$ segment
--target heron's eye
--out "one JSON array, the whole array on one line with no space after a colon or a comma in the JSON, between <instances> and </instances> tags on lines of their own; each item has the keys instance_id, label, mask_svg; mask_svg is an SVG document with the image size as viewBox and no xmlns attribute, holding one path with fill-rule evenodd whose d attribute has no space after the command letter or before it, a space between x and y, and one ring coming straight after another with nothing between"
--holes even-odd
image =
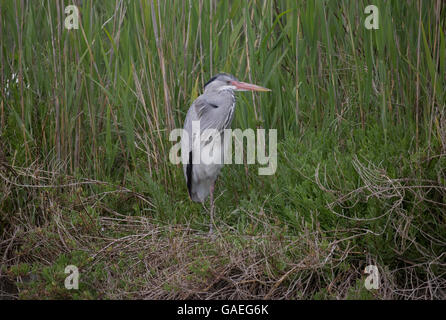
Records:
<instances>
[{"instance_id":1,"label":"heron's eye","mask_svg":"<svg viewBox=\"0 0 446 320\"><path fill-rule=\"evenodd\" d=\"M231 83L228 79L227 84L229 85Z\"/></svg>"}]
</instances>

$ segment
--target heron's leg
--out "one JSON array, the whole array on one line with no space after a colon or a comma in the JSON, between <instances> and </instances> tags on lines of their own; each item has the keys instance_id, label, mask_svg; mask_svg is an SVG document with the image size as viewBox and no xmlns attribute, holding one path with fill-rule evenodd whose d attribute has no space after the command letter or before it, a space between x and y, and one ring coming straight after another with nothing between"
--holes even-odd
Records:
<instances>
[{"instance_id":1,"label":"heron's leg","mask_svg":"<svg viewBox=\"0 0 446 320\"><path fill-rule=\"evenodd\" d=\"M210 189L210 227L209 234L211 235L213 234L214 218L214 190L215 182L211 184Z\"/></svg>"}]
</instances>

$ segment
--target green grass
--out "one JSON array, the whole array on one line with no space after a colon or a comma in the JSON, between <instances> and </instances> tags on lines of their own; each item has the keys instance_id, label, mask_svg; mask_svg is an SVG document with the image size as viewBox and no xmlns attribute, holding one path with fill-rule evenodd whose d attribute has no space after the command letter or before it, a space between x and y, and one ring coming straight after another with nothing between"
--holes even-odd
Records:
<instances>
[{"instance_id":1,"label":"green grass","mask_svg":"<svg viewBox=\"0 0 446 320\"><path fill-rule=\"evenodd\" d=\"M446 80L445 5L441 0L423 1L238 1L75 1L81 12L80 30L63 29L65 1L4 1L0 5L0 240L0 281L23 282L12 296L23 298L186 298L186 292L209 290L191 297L324 299L341 298L389 299L445 298L444 262L446 187ZM202 234L207 231L209 218L206 209L189 201L182 170L168 161L170 129L182 127L188 108L211 76L222 71L273 90L266 94L239 93L233 127L278 129L278 169L274 176L257 176L257 166L227 165L217 183L217 221L222 231L214 242ZM78 293L63 289L64 268L67 263L83 266L84 279ZM383 287L376 292L364 290L362 269L369 264L379 265ZM366 30L364 8L371 3L379 8L379 30ZM165 248L177 245L184 250L166 252ZM152 238L132 237L147 232ZM220 292L222 286L233 289Z\"/></svg>"}]
</instances>

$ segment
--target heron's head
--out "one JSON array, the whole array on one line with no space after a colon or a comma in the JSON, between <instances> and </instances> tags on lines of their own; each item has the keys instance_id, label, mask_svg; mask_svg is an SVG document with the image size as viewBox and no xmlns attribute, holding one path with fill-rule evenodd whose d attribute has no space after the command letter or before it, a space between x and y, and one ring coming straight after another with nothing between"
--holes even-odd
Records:
<instances>
[{"instance_id":1,"label":"heron's head","mask_svg":"<svg viewBox=\"0 0 446 320\"><path fill-rule=\"evenodd\" d=\"M241 91L271 91L270 89L262 87L257 85L239 81L237 78L232 75L225 73L220 73L211 78L204 86L205 91L220 91L224 90Z\"/></svg>"}]
</instances>

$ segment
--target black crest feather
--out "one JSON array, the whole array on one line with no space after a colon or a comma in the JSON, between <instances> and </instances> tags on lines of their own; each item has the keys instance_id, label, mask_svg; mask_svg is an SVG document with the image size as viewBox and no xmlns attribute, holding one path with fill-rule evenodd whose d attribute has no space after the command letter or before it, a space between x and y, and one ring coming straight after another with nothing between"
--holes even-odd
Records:
<instances>
[{"instance_id":1,"label":"black crest feather","mask_svg":"<svg viewBox=\"0 0 446 320\"><path fill-rule=\"evenodd\" d=\"M235 80L236 80L235 77L230 74L226 73L220 73L214 76L204 85L204 90L206 87L206 86L215 80L220 76L227 76Z\"/></svg>"},{"instance_id":2,"label":"black crest feather","mask_svg":"<svg viewBox=\"0 0 446 320\"><path fill-rule=\"evenodd\" d=\"M187 186L190 197L192 197L192 151L190 151L189 154L189 158L186 169L187 181Z\"/></svg>"}]
</instances>

